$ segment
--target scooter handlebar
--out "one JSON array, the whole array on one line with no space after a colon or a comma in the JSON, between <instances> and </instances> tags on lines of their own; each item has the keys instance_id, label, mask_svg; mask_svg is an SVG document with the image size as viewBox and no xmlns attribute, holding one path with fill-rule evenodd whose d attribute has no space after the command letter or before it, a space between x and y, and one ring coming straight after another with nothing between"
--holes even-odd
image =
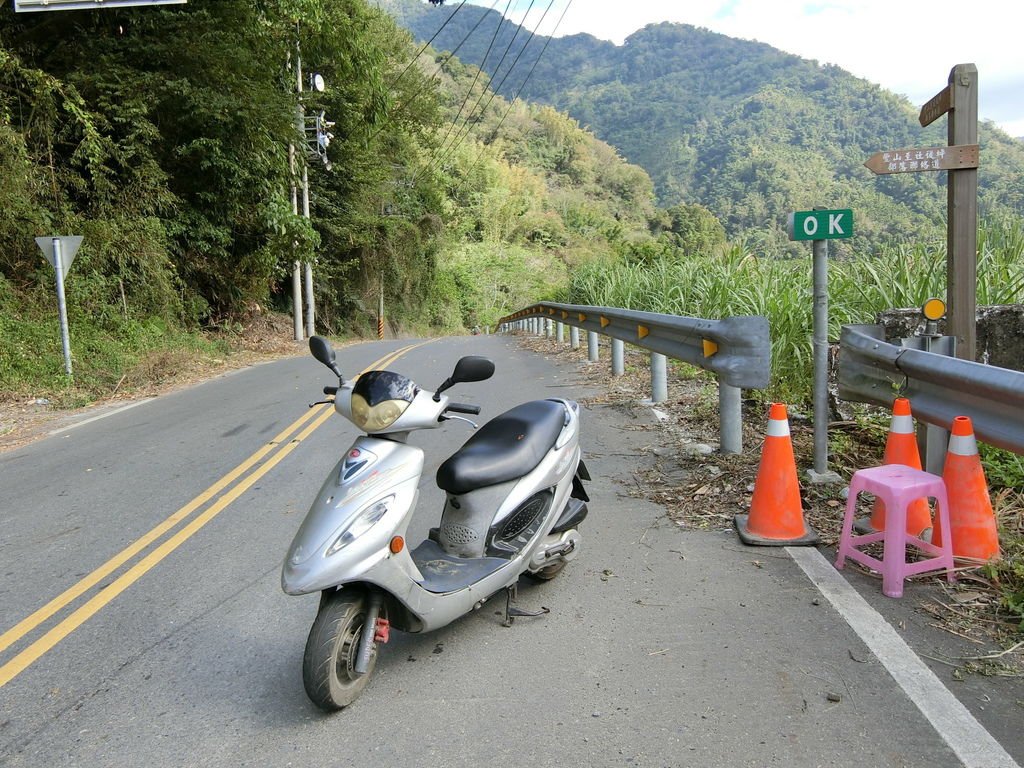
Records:
<instances>
[{"instance_id":1,"label":"scooter handlebar","mask_svg":"<svg viewBox=\"0 0 1024 768\"><path fill-rule=\"evenodd\" d=\"M480 405L475 405L451 402L449 402L446 408L446 410L458 413L462 413L474 415L480 414L481 410Z\"/></svg>"},{"instance_id":2,"label":"scooter handlebar","mask_svg":"<svg viewBox=\"0 0 1024 768\"><path fill-rule=\"evenodd\" d=\"M326 395L336 395L340 387L334 386L325 386L323 389L323 393Z\"/></svg>"}]
</instances>

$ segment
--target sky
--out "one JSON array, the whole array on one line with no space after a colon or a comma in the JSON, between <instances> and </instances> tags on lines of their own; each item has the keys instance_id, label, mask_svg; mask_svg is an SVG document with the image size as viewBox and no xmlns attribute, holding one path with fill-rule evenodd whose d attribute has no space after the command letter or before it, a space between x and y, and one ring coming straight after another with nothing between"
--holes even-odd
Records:
<instances>
[{"instance_id":1,"label":"sky","mask_svg":"<svg viewBox=\"0 0 1024 768\"><path fill-rule=\"evenodd\" d=\"M533 11L524 23L532 30L548 8L537 34L561 36L583 32L620 45L628 35L648 24L667 21L691 24L733 37L762 42L798 56L840 66L851 73L908 98L914 105L921 106L946 85L953 65L975 63L979 73L979 118L992 120L1012 136L1024 138L1024 36L1020 33L1024 10L1019 0L973 0L967 3L948 0L640 0L533 0ZM473 4L504 11L510 1L508 17L522 24L532 0L468 0Z\"/></svg>"}]
</instances>

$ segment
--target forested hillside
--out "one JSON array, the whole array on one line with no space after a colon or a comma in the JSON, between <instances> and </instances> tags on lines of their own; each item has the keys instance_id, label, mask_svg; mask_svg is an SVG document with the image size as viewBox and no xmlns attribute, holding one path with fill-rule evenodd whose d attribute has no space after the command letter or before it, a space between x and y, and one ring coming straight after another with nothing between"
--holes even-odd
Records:
<instances>
[{"instance_id":1,"label":"forested hillside","mask_svg":"<svg viewBox=\"0 0 1024 768\"><path fill-rule=\"evenodd\" d=\"M917 123L918 105L833 66L824 66L755 42L739 40L683 24L654 24L632 34L621 47L583 34L548 40L504 20L496 12L467 5L452 16L456 3L434 8L417 0L378 0L422 41L437 35L432 45L440 49L458 49L457 56L489 71L502 94L516 93L564 110L651 174L661 203L703 203L717 215L730 234L782 243L786 213L816 205L854 208L857 214L860 247L909 234L932 234L942 230L945 213L945 174L908 174L877 178L861 165L874 151L945 143L945 120L923 130ZM1024 145L989 123L981 126L980 200L982 213L1011 211L1024 216ZM937 92L945 82L948 72L938 71L933 82Z\"/></svg>"},{"instance_id":2,"label":"forested hillside","mask_svg":"<svg viewBox=\"0 0 1024 768\"><path fill-rule=\"evenodd\" d=\"M0 5L0 388L0 395L63 380L52 271L36 247L35 236L79 233L85 239L66 282L76 381L94 392L117 387L152 350L191 342L189 334L200 328L228 328L267 307L289 312L293 261L313 261L320 331L338 332L373 328L380 283L392 330L456 330L490 322L519 305L566 290L568 267L583 260L612 259L646 237L654 199L649 176L557 111L496 98L476 69L414 44L390 16L360 0L199 0L179 6L15 14L8 4ZM307 116L322 111L333 124L326 164L305 150L311 138L296 129L295 45L299 44L305 73L321 72L328 88L302 96ZM312 218L292 212L289 143L308 166Z\"/></svg>"}]
</instances>

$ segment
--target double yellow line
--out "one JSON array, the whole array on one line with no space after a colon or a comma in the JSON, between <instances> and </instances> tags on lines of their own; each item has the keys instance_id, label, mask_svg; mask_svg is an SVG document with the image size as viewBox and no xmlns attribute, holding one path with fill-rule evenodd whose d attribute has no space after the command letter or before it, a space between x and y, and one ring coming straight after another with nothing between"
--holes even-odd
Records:
<instances>
[{"instance_id":1,"label":"double yellow line","mask_svg":"<svg viewBox=\"0 0 1024 768\"><path fill-rule=\"evenodd\" d=\"M178 548L265 475L326 421L334 410L332 404L312 408L239 465L166 519L71 587L0 636L0 653L94 588L104 579L120 569L216 497L215 502L151 551L122 574L10 660L0 667L0 689L12 680ZM404 347L374 362L363 371L385 368L399 358L428 341Z\"/></svg>"}]
</instances>

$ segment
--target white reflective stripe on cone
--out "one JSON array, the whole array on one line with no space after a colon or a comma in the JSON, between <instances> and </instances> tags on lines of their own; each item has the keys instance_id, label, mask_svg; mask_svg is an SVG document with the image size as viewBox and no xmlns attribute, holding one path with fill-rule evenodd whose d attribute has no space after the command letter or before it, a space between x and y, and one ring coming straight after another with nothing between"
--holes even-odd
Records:
<instances>
[{"instance_id":1,"label":"white reflective stripe on cone","mask_svg":"<svg viewBox=\"0 0 1024 768\"><path fill-rule=\"evenodd\" d=\"M890 432L898 434L914 434L913 418L909 415L892 415Z\"/></svg>"},{"instance_id":2,"label":"white reflective stripe on cone","mask_svg":"<svg viewBox=\"0 0 1024 768\"><path fill-rule=\"evenodd\" d=\"M790 434L788 420L783 420L769 419L767 431L767 437L788 437Z\"/></svg>"},{"instance_id":3,"label":"white reflective stripe on cone","mask_svg":"<svg viewBox=\"0 0 1024 768\"><path fill-rule=\"evenodd\" d=\"M975 437L972 433L971 435L951 435L948 446L948 453L963 456L973 456L978 454Z\"/></svg>"}]
</instances>

